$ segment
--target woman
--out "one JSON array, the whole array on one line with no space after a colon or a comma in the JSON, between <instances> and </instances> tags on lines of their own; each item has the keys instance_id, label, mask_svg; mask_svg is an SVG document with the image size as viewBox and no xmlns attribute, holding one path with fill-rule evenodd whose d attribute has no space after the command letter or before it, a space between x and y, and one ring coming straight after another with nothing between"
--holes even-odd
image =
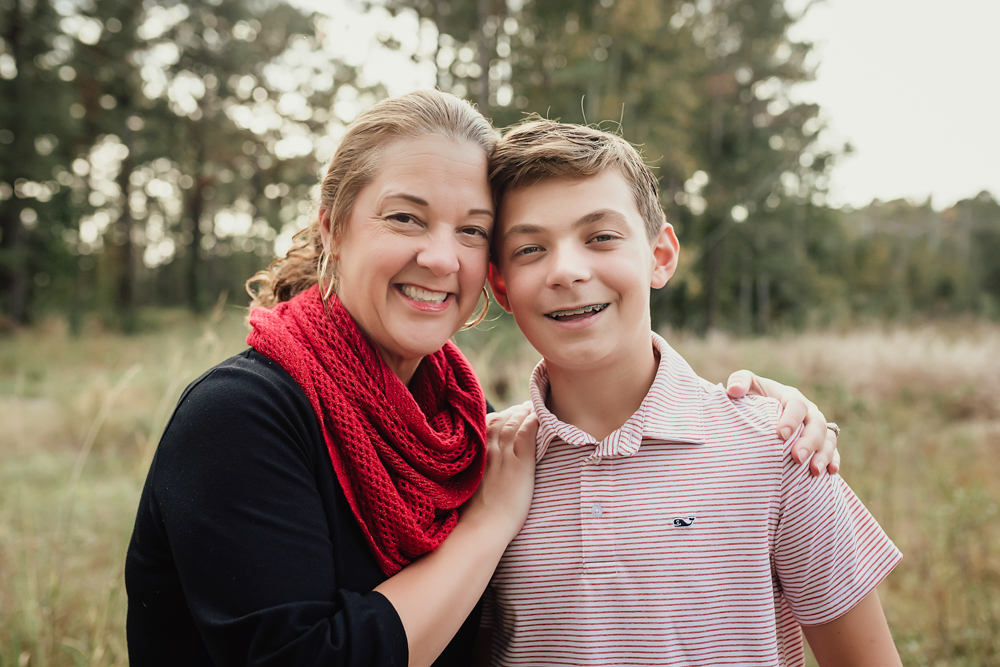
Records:
<instances>
[{"instance_id":1,"label":"woman","mask_svg":"<svg viewBox=\"0 0 1000 667\"><path fill-rule=\"evenodd\" d=\"M531 499L535 424L525 405L485 418L485 400L471 368L449 338L468 321L484 291L493 214L486 174L496 134L481 114L451 95L426 90L383 102L361 115L347 132L323 180L318 218L287 256L258 277L251 317L250 349L210 370L186 390L165 432L147 478L126 563L129 651L132 665L389 665L466 664L477 622L473 611L505 547L521 527Z\"/></svg>"}]
</instances>

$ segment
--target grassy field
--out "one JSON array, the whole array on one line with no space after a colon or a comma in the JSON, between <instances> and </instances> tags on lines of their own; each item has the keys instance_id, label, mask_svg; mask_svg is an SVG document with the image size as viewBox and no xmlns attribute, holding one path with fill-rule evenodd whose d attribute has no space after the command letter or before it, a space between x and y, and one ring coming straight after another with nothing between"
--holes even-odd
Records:
<instances>
[{"instance_id":1,"label":"grassy field","mask_svg":"<svg viewBox=\"0 0 1000 667\"><path fill-rule=\"evenodd\" d=\"M667 337L703 376L718 382L742 366L799 387L845 428L841 441L845 477L906 555L902 563L879 589L904 665L1000 666L1000 327L977 323L916 329L871 329L754 339L667 333ZM58 320L0 341L0 666L125 665L123 560L143 479L162 427L183 387L214 363L242 349L245 334L239 312L206 321L194 321L181 314L159 313L157 326L130 338L93 329L74 339ZM506 319L458 336L497 405L525 400L527 375L537 358Z\"/></svg>"}]
</instances>

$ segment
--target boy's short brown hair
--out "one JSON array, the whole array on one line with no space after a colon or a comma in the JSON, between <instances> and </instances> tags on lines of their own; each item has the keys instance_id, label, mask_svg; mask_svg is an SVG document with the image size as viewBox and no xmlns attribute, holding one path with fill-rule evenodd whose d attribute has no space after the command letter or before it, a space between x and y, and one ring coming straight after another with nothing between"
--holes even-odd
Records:
<instances>
[{"instance_id":1,"label":"boy's short brown hair","mask_svg":"<svg viewBox=\"0 0 1000 667\"><path fill-rule=\"evenodd\" d=\"M535 118L530 119L508 131L498 143L490 161L490 180L498 212L505 192L551 177L583 178L599 174L609 168L617 168L632 192L636 206L644 221L648 239L652 244L666 220L659 201L657 180L636 149L620 136L591 127Z\"/></svg>"}]
</instances>

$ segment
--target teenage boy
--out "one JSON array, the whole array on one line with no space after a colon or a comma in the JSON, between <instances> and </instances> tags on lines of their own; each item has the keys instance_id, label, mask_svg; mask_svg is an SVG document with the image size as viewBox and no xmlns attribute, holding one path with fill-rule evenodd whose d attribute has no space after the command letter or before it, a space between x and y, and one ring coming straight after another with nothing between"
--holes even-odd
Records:
<instances>
[{"instance_id":1,"label":"teenage boy","mask_svg":"<svg viewBox=\"0 0 1000 667\"><path fill-rule=\"evenodd\" d=\"M791 445L776 437L777 403L765 398L730 399L722 388L701 380L650 326L649 289L663 287L676 268L679 246L659 204L656 180L635 149L620 137L586 127L533 120L510 131L497 147L491 174L498 207L491 285L496 296L543 358L531 377L530 394L538 420L536 485L531 510L519 535L509 546L493 578L493 665L803 665L801 628L821 665L895 665L900 664L875 589L902 556L839 476L813 476L790 458Z\"/></svg>"}]
</instances>

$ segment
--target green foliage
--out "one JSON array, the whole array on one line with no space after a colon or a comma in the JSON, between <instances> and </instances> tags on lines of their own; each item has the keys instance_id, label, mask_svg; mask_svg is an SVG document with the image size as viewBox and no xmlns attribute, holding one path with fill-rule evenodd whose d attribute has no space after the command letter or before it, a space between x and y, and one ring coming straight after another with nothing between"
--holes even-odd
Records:
<instances>
[{"instance_id":1,"label":"green foliage","mask_svg":"<svg viewBox=\"0 0 1000 667\"><path fill-rule=\"evenodd\" d=\"M0 11L0 151L0 300L8 327L50 309L67 310L76 329L87 311L101 312L128 332L136 327L138 306L185 304L197 311L209 306L223 290L240 298L243 281L271 259L277 237L286 238L308 222L310 190L332 134L344 123L331 112L335 95L357 84L355 71L325 54L316 19L280 1L206 0L141 2L137 0L1 0Z\"/></svg>"},{"instance_id":2,"label":"green foliage","mask_svg":"<svg viewBox=\"0 0 1000 667\"><path fill-rule=\"evenodd\" d=\"M845 226L855 234L855 252L843 277L853 288L858 312L875 317L895 317L928 312L939 315L969 312L992 316L996 313L990 304L996 299L994 280L996 262L991 250L1000 248L1000 205L986 192L939 213L926 206L918 206L900 201L884 204L874 203L865 209L845 216Z\"/></svg>"},{"instance_id":3,"label":"green foliage","mask_svg":"<svg viewBox=\"0 0 1000 667\"><path fill-rule=\"evenodd\" d=\"M437 86L473 100L502 127L531 112L571 122L598 123L635 143L660 176L662 203L682 243L681 267L667 288L652 295L654 321L699 330L721 328L746 333L874 318L942 316L961 312L1000 315L998 203L986 192L943 212L905 202L875 203L861 211L841 211L825 205L829 174L847 147L830 151L816 144L823 125L817 106L795 102L790 89L813 76L812 46L788 37L797 20L779 0L550 0L386 0L389 11L416 13L422 34L436 36L433 48L420 47L411 56L436 71ZM223 291L240 301L244 279L267 263L310 218L316 175L347 120L385 93L381 86L363 83L355 69L328 56L323 21L277 0L0 0L0 328L15 326L51 309L67 312L76 331L90 311L128 331L139 325L138 307L154 305L207 309ZM389 35L383 48L405 48Z\"/></svg>"},{"instance_id":4,"label":"green foliage","mask_svg":"<svg viewBox=\"0 0 1000 667\"><path fill-rule=\"evenodd\" d=\"M664 207L682 242L681 268L666 290L653 295L654 321L698 329L721 327L744 332L767 332L771 327L838 323L849 319L989 311L1000 283L1000 272L974 252L964 259L953 257L948 243L937 245L891 231L875 236L854 233L855 213L828 208L826 198L830 170L847 147L832 151L816 144L823 126L817 106L795 102L790 89L813 76L812 44L792 41L788 30L802 17L790 14L781 0L719 0L656 2L641 0L574 0L499 2L491 0L393 0L394 11L414 11L441 32L434 57L439 87L478 102L500 127L516 122L528 111L570 122L596 123L631 140L659 173ZM910 267L908 275L887 283L880 272L886 253ZM911 205L901 201L883 215L905 217ZM988 201L968 215L990 217ZM977 200L968 200L954 210L965 211ZM990 247L988 238L973 247Z\"/></svg>"}]
</instances>

